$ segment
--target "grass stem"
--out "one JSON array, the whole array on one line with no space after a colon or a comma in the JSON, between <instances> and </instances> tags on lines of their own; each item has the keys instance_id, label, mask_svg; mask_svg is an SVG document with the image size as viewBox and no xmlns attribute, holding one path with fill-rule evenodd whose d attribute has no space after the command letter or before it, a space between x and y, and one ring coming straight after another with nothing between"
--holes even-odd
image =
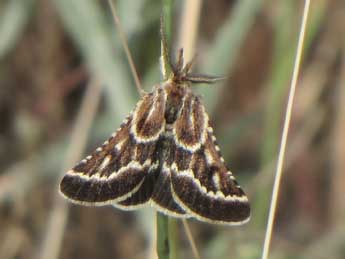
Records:
<instances>
[{"instance_id":1,"label":"grass stem","mask_svg":"<svg viewBox=\"0 0 345 259\"><path fill-rule=\"evenodd\" d=\"M161 259L170 259L170 249L169 234L169 230L168 217L161 213L157 212L156 216L157 236L157 249L156 247L158 258Z\"/></svg>"},{"instance_id":2,"label":"grass stem","mask_svg":"<svg viewBox=\"0 0 345 259\"><path fill-rule=\"evenodd\" d=\"M178 259L177 250L178 252L177 244L177 240L178 232L177 223L176 219L171 218L158 212L156 218L157 232L157 254L159 259ZM172 19L172 10L173 0L162 0L162 8L163 24L161 24L165 38L168 49L171 43ZM165 70L170 68L167 60L164 60L166 49L162 48L162 52L161 54L163 58L162 62L164 62L163 66L166 68L162 71L166 72L163 76L165 80L169 72Z\"/></svg>"},{"instance_id":3,"label":"grass stem","mask_svg":"<svg viewBox=\"0 0 345 259\"><path fill-rule=\"evenodd\" d=\"M310 6L310 0L306 0L303 13L302 22L301 28L299 36L297 50L294 67L287 105L281 142L278 159L275 179L274 183L269 214L264 244L262 256L262 259L268 258L268 256L272 235L272 233L276 210L278 197L279 192L284 160L287 141L288 134L290 123L293 104L295 93L300 67L304 42L307 20L309 12Z\"/></svg>"}]
</instances>

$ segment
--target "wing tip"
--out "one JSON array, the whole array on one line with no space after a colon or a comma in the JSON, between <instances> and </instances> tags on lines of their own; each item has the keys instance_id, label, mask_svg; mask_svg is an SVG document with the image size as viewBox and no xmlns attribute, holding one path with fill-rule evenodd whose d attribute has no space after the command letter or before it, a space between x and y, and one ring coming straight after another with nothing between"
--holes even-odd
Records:
<instances>
[{"instance_id":1,"label":"wing tip","mask_svg":"<svg viewBox=\"0 0 345 259\"><path fill-rule=\"evenodd\" d=\"M189 192L187 197L184 199L180 196L184 197L186 193L181 192L177 193L174 187L172 185L172 194L173 198L177 203L182 208L189 214L198 220L209 223L233 226L242 225L246 223L250 220L250 205L247 196L243 195L238 197L236 196L230 199L229 196L218 196L220 195L209 196L209 193L203 193L201 189L194 189L197 191L193 193Z\"/></svg>"},{"instance_id":2,"label":"wing tip","mask_svg":"<svg viewBox=\"0 0 345 259\"><path fill-rule=\"evenodd\" d=\"M113 188L106 182L97 182L97 180L90 178L86 180L78 175L74 175L67 173L62 179L59 186L59 192L64 198L73 203L81 205L90 206L96 206L109 205L120 202L132 196L140 187L144 183L144 178L135 186L127 192L116 195L114 195ZM70 170L69 172L74 170Z\"/></svg>"}]
</instances>

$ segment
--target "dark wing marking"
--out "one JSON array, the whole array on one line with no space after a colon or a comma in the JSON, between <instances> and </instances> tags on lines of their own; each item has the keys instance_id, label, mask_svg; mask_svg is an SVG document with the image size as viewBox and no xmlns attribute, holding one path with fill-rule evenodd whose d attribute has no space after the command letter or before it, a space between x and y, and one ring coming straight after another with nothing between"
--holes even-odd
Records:
<instances>
[{"instance_id":1,"label":"dark wing marking","mask_svg":"<svg viewBox=\"0 0 345 259\"><path fill-rule=\"evenodd\" d=\"M71 170L66 173L60 184L60 192L67 198L75 202L85 204L100 204L118 202L125 200L137 192L145 181L146 177L151 171L155 154L156 145L156 141L164 128L164 113L166 96L164 92L157 87L154 92L146 95L143 98L137 105L134 111L119 128L119 130L100 147L85 159L80 162Z\"/></svg>"},{"instance_id":2,"label":"dark wing marking","mask_svg":"<svg viewBox=\"0 0 345 259\"><path fill-rule=\"evenodd\" d=\"M152 155L153 159L151 167L149 169L148 174L145 178L144 183L140 186L139 190L134 193L128 198L124 200L113 205L121 209L127 210L131 210L136 209L146 204L150 199L152 195L156 180L159 174L159 168L157 155L157 145L155 141L155 150L152 152L148 144L144 143L138 144L138 153Z\"/></svg>"},{"instance_id":3,"label":"dark wing marking","mask_svg":"<svg viewBox=\"0 0 345 259\"><path fill-rule=\"evenodd\" d=\"M175 132L182 131L178 127L182 125L189 129L188 134L180 134L175 140L178 149L176 157L183 156L182 153L188 151L192 153L192 157L188 161L188 166L183 159L176 159L172 166L171 179L173 196L180 206L197 219L212 223L218 223L234 225L243 223L248 221L250 216L250 209L247 197L236 181L232 174L228 170L220 153L212 129L208 123L208 117L204 110L204 108L197 97L193 96L190 102L185 104L185 107L191 107L189 110L191 113L190 117L180 117L181 122L174 124ZM189 141L192 139L201 139L200 147L196 148L195 142ZM187 144L193 143L193 147ZM199 119L199 122L194 121ZM197 129L196 125L199 125Z\"/></svg>"},{"instance_id":4,"label":"dark wing marking","mask_svg":"<svg viewBox=\"0 0 345 259\"><path fill-rule=\"evenodd\" d=\"M139 106L133 114L133 122L131 126L131 133L135 138L138 143L146 143L158 140L159 137L165 128L165 119L164 117L166 101L166 94L164 90L160 87L156 87L156 88L151 97L152 98L146 98L144 97Z\"/></svg>"},{"instance_id":5,"label":"dark wing marking","mask_svg":"<svg viewBox=\"0 0 345 259\"><path fill-rule=\"evenodd\" d=\"M207 116L204 116L204 110L202 105L198 105L199 100L189 91L184 98L179 117L177 119L174 124L173 130L173 134L175 138L177 145L183 148L192 152L198 150L205 141L205 133L207 125Z\"/></svg>"},{"instance_id":6,"label":"dark wing marking","mask_svg":"<svg viewBox=\"0 0 345 259\"><path fill-rule=\"evenodd\" d=\"M137 209L147 204L149 201L152 195L155 183L157 171L158 170L152 169L150 167L148 175L146 176L144 181L138 190L129 197L126 199L117 203L113 203L113 206L124 210L132 210ZM151 170L155 170L156 171L151 171Z\"/></svg>"},{"instance_id":7,"label":"dark wing marking","mask_svg":"<svg viewBox=\"0 0 345 259\"><path fill-rule=\"evenodd\" d=\"M175 217L189 217L189 216L174 199L172 195L171 188L171 166L176 159L175 154L176 146L172 137L167 135L167 132L164 137L162 136L157 145L159 152L160 150L159 158L160 162L159 175L156 181L154 190L151 198L152 204L157 210L167 215Z\"/></svg>"}]
</instances>

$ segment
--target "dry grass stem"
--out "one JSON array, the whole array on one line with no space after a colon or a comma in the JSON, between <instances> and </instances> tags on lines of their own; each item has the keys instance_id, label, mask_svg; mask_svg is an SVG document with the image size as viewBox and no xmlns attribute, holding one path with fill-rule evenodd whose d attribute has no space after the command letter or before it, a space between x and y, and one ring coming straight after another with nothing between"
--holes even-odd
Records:
<instances>
[{"instance_id":1,"label":"dry grass stem","mask_svg":"<svg viewBox=\"0 0 345 259\"><path fill-rule=\"evenodd\" d=\"M186 0L182 9L182 15L179 33L177 48L184 47L184 57L187 62L192 59L195 51L195 45L197 38L198 29L201 7L202 1L198 0Z\"/></svg>"},{"instance_id":2,"label":"dry grass stem","mask_svg":"<svg viewBox=\"0 0 345 259\"><path fill-rule=\"evenodd\" d=\"M140 95L143 96L145 93L144 89L143 89L137 72L135 66L131 53L128 46L128 42L126 36L124 32L118 16L116 12L115 6L112 0L108 0L109 5L110 5L115 24L117 26L121 42L126 54L130 67L132 74L134 78L137 89Z\"/></svg>"},{"instance_id":3,"label":"dry grass stem","mask_svg":"<svg viewBox=\"0 0 345 259\"><path fill-rule=\"evenodd\" d=\"M279 152L275 179L274 183L269 214L264 244L262 256L263 259L269 258L268 257L270 246L275 215L282 174L283 165L285 154L288 134L295 93L296 86L299 73L302 55L304 41L307 21L309 12L310 4L310 0L306 0L303 13L302 20L301 28L298 41L297 50L291 84L289 94L284 123L283 130Z\"/></svg>"},{"instance_id":4,"label":"dry grass stem","mask_svg":"<svg viewBox=\"0 0 345 259\"><path fill-rule=\"evenodd\" d=\"M193 238L193 236L187 221L186 219L182 219L182 221L186 234L191 246L193 253L195 259L201 259L200 255L196 246L195 242Z\"/></svg>"}]
</instances>

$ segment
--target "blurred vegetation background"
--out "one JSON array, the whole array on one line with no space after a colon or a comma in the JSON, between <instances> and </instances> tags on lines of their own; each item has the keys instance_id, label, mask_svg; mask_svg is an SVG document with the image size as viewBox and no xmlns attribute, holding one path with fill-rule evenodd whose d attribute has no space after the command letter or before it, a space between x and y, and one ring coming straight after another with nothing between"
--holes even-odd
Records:
<instances>
[{"instance_id":1,"label":"blurred vegetation background","mask_svg":"<svg viewBox=\"0 0 345 259\"><path fill-rule=\"evenodd\" d=\"M107 1L85 0L1 0L0 5L0 258L65 258L155 258L154 210L149 208L133 212L125 212L109 207L90 208L68 204L58 193L58 183L65 170L104 141L117 127L139 98ZM279 142L302 10L303 1L218 0L190 1L175 0L174 4L173 27L174 50L179 47L180 39L195 34L195 42L190 44L198 55L196 72L229 76L226 82L210 86L195 86L194 90L202 96L213 123L218 141L229 167L248 194L252 205L252 220L242 227L224 227L189 221L196 243L203 258L260 258ZM271 258L345 258L345 37L345 4L343 0L313 0L303 63L295 103L272 247ZM159 25L161 0L117 0L115 4L127 37L141 81L148 92L155 83L160 82L159 59L160 50ZM179 224L179 258L192 258L191 250L181 224ZM185 14L198 26L192 27L188 20L182 19Z\"/></svg>"}]
</instances>

